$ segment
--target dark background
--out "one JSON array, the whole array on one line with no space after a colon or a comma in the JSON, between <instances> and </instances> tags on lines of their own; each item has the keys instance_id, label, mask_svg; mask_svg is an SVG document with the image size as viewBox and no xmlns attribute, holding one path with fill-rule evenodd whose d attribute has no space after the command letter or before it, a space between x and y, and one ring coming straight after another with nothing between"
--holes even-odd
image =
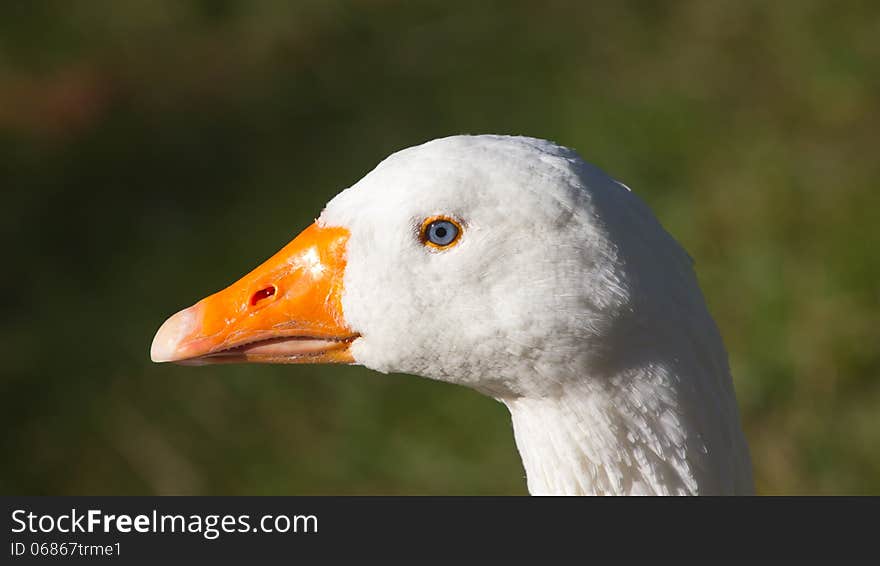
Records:
<instances>
[{"instance_id":1,"label":"dark background","mask_svg":"<svg viewBox=\"0 0 880 566\"><path fill-rule=\"evenodd\" d=\"M453 133L522 133L562 142L635 189L694 257L701 283L726 341L760 493L880 493L880 211L878 140L880 121L880 11L876 2L758 1L602 2L437 2L381 0L284 2L134 0L111 2L5 2L0 10L0 182L3 243L0 404L0 492L10 494L525 494L525 484L505 407L466 389L403 375L388 376L350 367L226 366L191 368L152 364L147 357L152 334L169 314L232 282L281 247L316 217L325 202L397 149Z\"/></svg>"}]
</instances>

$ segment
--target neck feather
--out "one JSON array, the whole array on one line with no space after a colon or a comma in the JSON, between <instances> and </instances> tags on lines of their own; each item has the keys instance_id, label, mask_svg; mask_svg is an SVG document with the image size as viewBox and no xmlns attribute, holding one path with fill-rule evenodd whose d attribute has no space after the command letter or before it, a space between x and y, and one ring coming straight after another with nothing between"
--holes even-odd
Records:
<instances>
[{"instance_id":1,"label":"neck feather","mask_svg":"<svg viewBox=\"0 0 880 566\"><path fill-rule=\"evenodd\" d=\"M529 491L534 495L681 495L749 493L751 489L750 463L737 421L732 435L740 437L731 442L729 431L712 430L724 424L706 422L688 410L672 381L655 374L652 379L628 379L626 383L607 383L603 387L587 381L561 391L559 395L538 399L522 397L503 401L511 411L516 441L526 471Z\"/></svg>"}]
</instances>

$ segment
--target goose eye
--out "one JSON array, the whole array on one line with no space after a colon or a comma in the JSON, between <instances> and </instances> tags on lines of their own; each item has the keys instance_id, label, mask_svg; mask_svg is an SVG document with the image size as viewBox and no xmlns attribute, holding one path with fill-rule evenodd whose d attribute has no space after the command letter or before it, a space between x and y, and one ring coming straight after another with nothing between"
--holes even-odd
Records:
<instances>
[{"instance_id":1,"label":"goose eye","mask_svg":"<svg viewBox=\"0 0 880 566\"><path fill-rule=\"evenodd\" d=\"M451 218L441 217L432 217L424 221L421 229L420 238L423 244L438 249L444 249L450 247L456 243L460 236L461 232L461 228L460 224Z\"/></svg>"}]
</instances>

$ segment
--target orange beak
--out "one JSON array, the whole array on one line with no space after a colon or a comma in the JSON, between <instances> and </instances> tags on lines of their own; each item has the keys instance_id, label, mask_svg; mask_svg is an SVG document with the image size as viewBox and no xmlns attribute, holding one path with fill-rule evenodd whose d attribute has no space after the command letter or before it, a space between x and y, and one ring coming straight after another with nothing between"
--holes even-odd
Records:
<instances>
[{"instance_id":1,"label":"orange beak","mask_svg":"<svg viewBox=\"0 0 880 566\"><path fill-rule=\"evenodd\" d=\"M153 362L173 362L196 364L240 362L277 363L354 363L348 349L351 342L359 336L345 324L341 303L345 262L345 247L349 234L345 228L326 228L313 224L263 264L229 287L172 316L159 329L150 348Z\"/></svg>"}]
</instances>

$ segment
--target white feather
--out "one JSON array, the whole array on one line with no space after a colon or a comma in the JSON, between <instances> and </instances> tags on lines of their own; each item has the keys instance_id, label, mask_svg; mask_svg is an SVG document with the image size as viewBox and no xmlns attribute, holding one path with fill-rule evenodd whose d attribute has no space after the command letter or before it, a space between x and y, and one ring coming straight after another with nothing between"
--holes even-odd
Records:
<instances>
[{"instance_id":1,"label":"white feather","mask_svg":"<svg viewBox=\"0 0 880 566\"><path fill-rule=\"evenodd\" d=\"M495 136L454 136L397 152L328 204L318 222L350 230L342 304L346 320L361 336L351 347L356 361L375 370L409 373L469 386L508 405L532 494L645 494L748 493L752 490L751 469L723 344L699 288L688 256L634 193L566 148L534 138ZM439 252L424 247L416 233L423 220L434 215L453 216L465 226L458 246Z\"/></svg>"}]
</instances>

